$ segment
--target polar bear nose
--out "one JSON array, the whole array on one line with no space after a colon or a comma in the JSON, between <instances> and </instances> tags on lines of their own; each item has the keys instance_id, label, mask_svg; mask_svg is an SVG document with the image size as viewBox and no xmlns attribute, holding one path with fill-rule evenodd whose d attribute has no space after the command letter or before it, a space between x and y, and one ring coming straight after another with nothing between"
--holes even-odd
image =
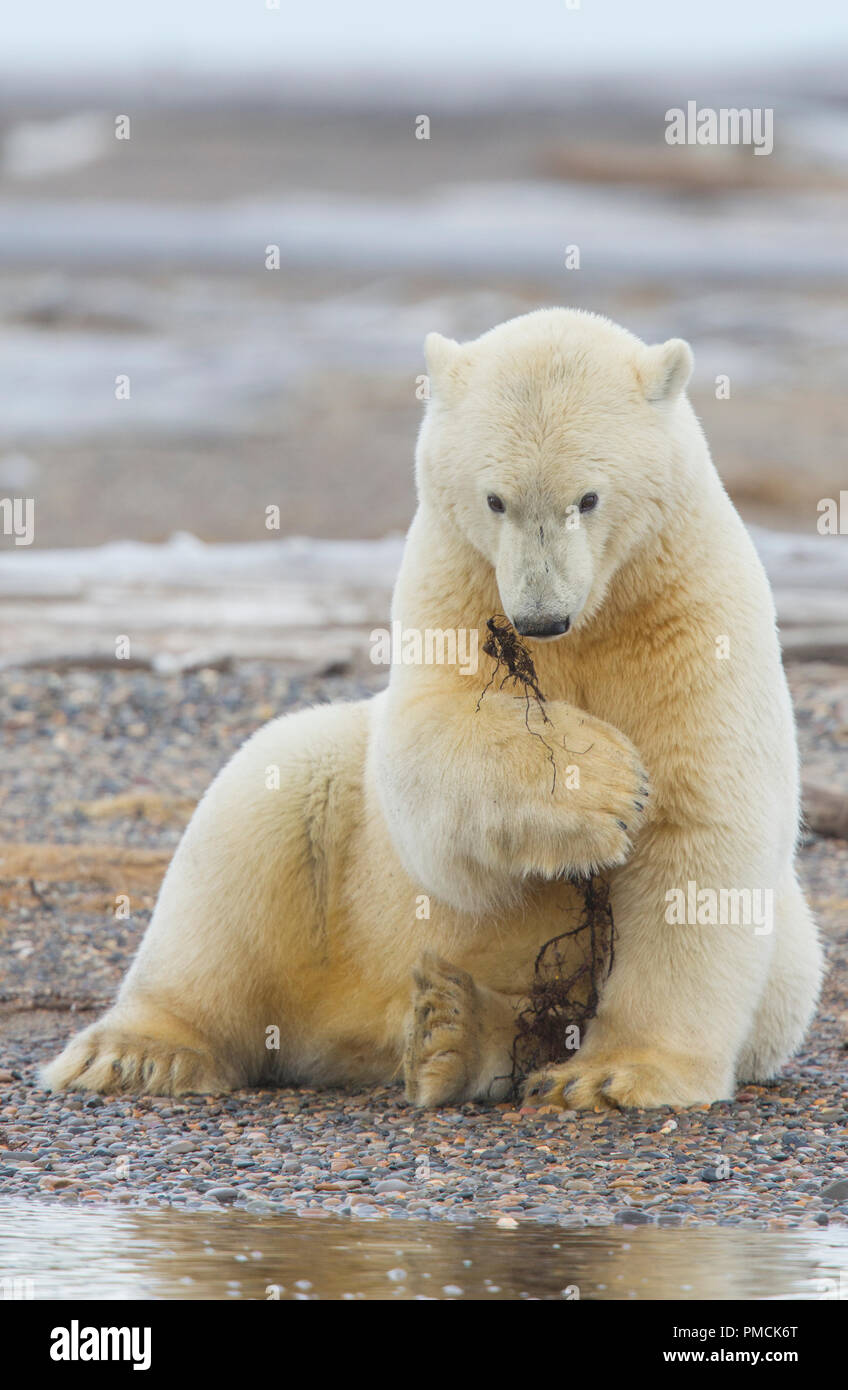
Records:
<instances>
[{"instance_id":1,"label":"polar bear nose","mask_svg":"<svg viewBox=\"0 0 848 1390\"><path fill-rule=\"evenodd\" d=\"M567 633L570 627L570 617L566 616L563 620L516 621L515 626L516 630L520 636L535 638L553 638Z\"/></svg>"}]
</instances>

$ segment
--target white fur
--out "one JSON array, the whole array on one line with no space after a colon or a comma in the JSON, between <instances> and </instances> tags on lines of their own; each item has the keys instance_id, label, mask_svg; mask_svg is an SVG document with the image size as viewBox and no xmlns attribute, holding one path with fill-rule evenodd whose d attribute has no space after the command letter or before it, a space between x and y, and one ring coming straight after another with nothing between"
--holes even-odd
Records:
<instances>
[{"instance_id":1,"label":"white fur","mask_svg":"<svg viewBox=\"0 0 848 1390\"><path fill-rule=\"evenodd\" d=\"M463 346L431 333L426 346L432 393L417 450L418 504L394 597L393 616L407 628L476 628L485 642L487 618L503 612L518 623L568 617L571 631L556 641L529 641L550 721L497 681L480 701L492 662L472 678L449 666L394 666L388 691L369 702L309 710L265 726L232 759L201 802L166 878L152 924L113 1010L46 1069L47 1084L108 1089L215 1090L267 1077L315 1082L384 1081L404 1067L408 1093L419 1104L504 1092L516 1011L523 1007L539 946L575 919L580 899L566 875L607 870L618 934L616 964L577 1057L530 1083L563 1105L697 1103L728 1097L737 1079L768 1078L797 1047L815 1009L822 953L793 867L799 814L796 744L768 585L752 545L717 476L685 392L692 352L679 339L652 349L604 318L550 309L514 320ZM669 926L665 894L692 881L711 889L772 889L776 904L774 933L758 936L751 926ZM264 788L268 764L282 768L282 791ZM585 516L574 510L589 491L600 500ZM279 1051L265 1046L272 1027L280 1027ZM419 917L421 894L430 894L430 919ZM494 493L507 509L493 513L486 499Z\"/></svg>"}]
</instances>

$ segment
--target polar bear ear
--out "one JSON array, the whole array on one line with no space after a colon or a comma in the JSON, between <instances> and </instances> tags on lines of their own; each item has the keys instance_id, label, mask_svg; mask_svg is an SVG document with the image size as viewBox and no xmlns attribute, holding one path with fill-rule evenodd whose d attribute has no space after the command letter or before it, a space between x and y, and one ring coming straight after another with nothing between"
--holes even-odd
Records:
<instances>
[{"instance_id":1,"label":"polar bear ear","mask_svg":"<svg viewBox=\"0 0 848 1390\"><path fill-rule=\"evenodd\" d=\"M655 403L670 402L683 392L691 376L694 363L693 355L688 343L681 339L671 339L664 343L647 348L639 365L639 374L647 401Z\"/></svg>"},{"instance_id":2,"label":"polar bear ear","mask_svg":"<svg viewBox=\"0 0 848 1390\"><path fill-rule=\"evenodd\" d=\"M449 339L435 332L427 334L424 345L427 369L433 394L444 397L456 394L462 386L465 362L460 346L455 340Z\"/></svg>"}]
</instances>

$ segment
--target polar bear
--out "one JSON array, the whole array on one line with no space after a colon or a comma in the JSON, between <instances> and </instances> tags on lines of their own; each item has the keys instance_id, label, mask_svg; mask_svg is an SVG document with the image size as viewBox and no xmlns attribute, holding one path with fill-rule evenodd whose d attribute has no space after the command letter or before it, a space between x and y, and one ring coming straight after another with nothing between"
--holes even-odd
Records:
<instances>
[{"instance_id":1,"label":"polar bear","mask_svg":"<svg viewBox=\"0 0 848 1390\"><path fill-rule=\"evenodd\" d=\"M501 613L527 643L546 705L529 704L497 680L481 699L488 657L475 678L448 663L394 664L388 688L370 700L308 709L273 721L247 741L206 791L173 858L146 936L110 1011L72 1041L42 1074L49 1087L153 1093L216 1092L261 1082L369 1085L404 1076L407 1096L417 1106L504 1096L509 1091L513 1040L540 947L575 918L580 899L574 880L600 870L608 876L617 934L616 961L579 1051L528 1078L530 1102L573 1108L682 1106L728 1099L739 1081L768 1079L798 1047L814 1011L823 967L817 931L795 876L799 783L795 733L769 589L753 546L717 475L685 390L693 357L681 339L650 347L603 317L552 308L517 317L464 346L433 333L425 341L431 393L415 456L418 502L394 595L392 617L406 630L470 630L485 640L487 619ZM771 911L748 921L738 907L758 895ZM733 902L726 922L708 905Z\"/></svg>"}]
</instances>

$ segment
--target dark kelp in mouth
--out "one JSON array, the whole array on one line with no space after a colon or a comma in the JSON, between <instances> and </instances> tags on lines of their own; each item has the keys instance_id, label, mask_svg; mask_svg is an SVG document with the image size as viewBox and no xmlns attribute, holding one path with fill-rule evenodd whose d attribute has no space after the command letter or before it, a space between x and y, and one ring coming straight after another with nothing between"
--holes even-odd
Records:
<instances>
[{"instance_id":1,"label":"dark kelp in mouth","mask_svg":"<svg viewBox=\"0 0 848 1390\"><path fill-rule=\"evenodd\" d=\"M512 1053L512 1083L516 1091L530 1072L553 1062L562 1061L567 1050L576 1051L582 1041L587 1024L596 1012L602 988L613 967L615 933L608 881L599 875L571 880L583 900L579 921L571 928L551 938L538 952L527 1006L517 1017ZM493 615L487 622L488 635L482 649L496 664L478 700L477 708L500 675L499 690L508 684L522 688L526 702L525 720L529 732L543 742L553 768L552 795L556 786L556 762L553 749L539 732L529 727L530 700L535 701L545 724L551 724L530 651L504 615Z\"/></svg>"},{"instance_id":2,"label":"dark kelp in mouth","mask_svg":"<svg viewBox=\"0 0 848 1390\"><path fill-rule=\"evenodd\" d=\"M540 689L533 659L528 649L508 620L502 615L495 615L486 621L489 635L483 645L483 651L495 661L495 667L477 702L477 709L503 668L504 672L498 687L501 691L507 683L522 687L525 699L525 722L530 733L541 741L546 748L553 771L551 794L555 791L557 770L554 751L539 732L530 728L529 719L531 698L535 702L546 725L551 722L544 708L545 698Z\"/></svg>"}]
</instances>

